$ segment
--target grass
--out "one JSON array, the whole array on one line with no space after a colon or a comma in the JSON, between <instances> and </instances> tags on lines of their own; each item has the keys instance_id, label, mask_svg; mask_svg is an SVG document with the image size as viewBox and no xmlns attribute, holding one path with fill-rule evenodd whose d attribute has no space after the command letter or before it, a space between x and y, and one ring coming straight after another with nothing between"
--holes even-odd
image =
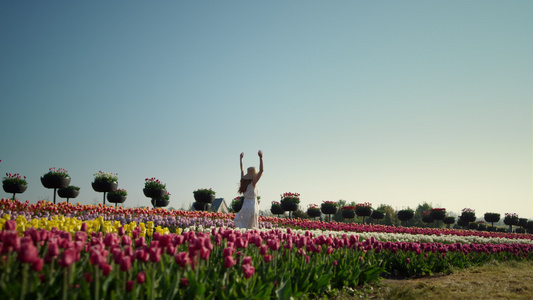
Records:
<instances>
[{"instance_id":1,"label":"grass","mask_svg":"<svg viewBox=\"0 0 533 300\"><path fill-rule=\"evenodd\" d=\"M494 262L484 266L455 271L449 275L440 275L411 279L384 279L379 284L362 288L354 291L349 290L341 291L334 295L330 295L329 299L341 300L356 299L401 299L405 300L416 299L533 299L533 261L525 262Z\"/></svg>"}]
</instances>

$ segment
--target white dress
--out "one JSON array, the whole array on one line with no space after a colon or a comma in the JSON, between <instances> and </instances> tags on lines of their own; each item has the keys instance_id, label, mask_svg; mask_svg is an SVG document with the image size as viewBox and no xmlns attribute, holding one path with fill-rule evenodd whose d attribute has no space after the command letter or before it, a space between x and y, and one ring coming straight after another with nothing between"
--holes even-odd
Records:
<instances>
[{"instance_id":1,"label":"white dress","mask_svg":"<svg viewBox=\"0 0 533 300\"><path fill-rule=\"evenodd\" d=\"M254 187L253 184L249 184L244 194L243 204L241 209L235 216L235 226L240 228L253 229L259 228L259 224L258 219L259 212L257 198L257 191Z\"/></svg>"}]
</instances>

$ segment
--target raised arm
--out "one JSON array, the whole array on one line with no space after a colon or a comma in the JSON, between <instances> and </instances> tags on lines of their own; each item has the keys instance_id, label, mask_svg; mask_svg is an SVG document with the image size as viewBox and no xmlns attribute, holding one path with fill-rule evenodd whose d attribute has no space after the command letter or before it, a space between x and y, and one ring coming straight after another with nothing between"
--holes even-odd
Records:
<instances>
[{"instance_id":1,"label":"raised arm","mask_svg":"<svg viewBox=\"0 0 533 300\"><path fill-rule=\"evenodd\" d=\"M241 174L241 178L244 177L243 162L243 158L244 154L243 151L240 155L240 164Z\"/></svg>"},{"instance_id":2,"label":"raised arm","mask_svg":"<svg viewBox=\"0 0 533 300\"><path fill-rule=\"evenodd\" d=\"M264 168L263 167L263 154L261 150L259 150L258 153L259 159L260 157L260 162L259 171L256 176L252 182L253 186L255 187L257 183L261 177L263 173Z\"/></svg>"}]
</instances>

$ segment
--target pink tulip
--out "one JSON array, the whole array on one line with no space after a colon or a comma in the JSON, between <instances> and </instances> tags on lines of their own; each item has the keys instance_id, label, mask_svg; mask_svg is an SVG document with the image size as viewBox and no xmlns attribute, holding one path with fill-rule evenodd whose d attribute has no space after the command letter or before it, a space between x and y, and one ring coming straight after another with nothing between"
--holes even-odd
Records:
<instances>
[{"instance_id":1,"label":"pink tulip","mask_svg":"<svg viewBox=\"0 0 533 300\"><path fill-rule=\"evenodd\" d=\"M176 248L173 244L169 244L166 249L166 253L173 256L175 254Z\"/></svg>"},{"instance_id":2,"label":"pink tulip","mask_svg":"<svg viewBox=\"0 0 533 300\"><path fill-rule=\"evenodd\" d=\"M204 260L208 260L210 255L210 250L206 248L204 248L200 250L200 258Z\"/></svg>"},{"instance_id":3,"label":"pink tulip","mask_svg":"<svg viewBox=\"0 0 533 300\"><path fill-rule=\"evenodd\" d=\"M32 264L32 270L37 271L35 272L40 272L42 269L44 264L44 260L40 258L39 258L35 260L34 260Z\"/></svg>"},{"instance_id":4,"label":"pink tulip","mask_svg":"<svg viewBox=\"0 0 533 300\"><path fill-rule=\"evenodd\" d=\"M185 287L189 285L188 279L186 278L182 278L180 282L182 286L183 286Z\"/></svg>"},{"instance_id":5,"label":"pink tulip","mask_svg":"<svg viewBox=\"0 0 533 300\"><path fill-rule=\"evenodd\" d=\"M248 244L248 241L241 237L241 238L236 239L236 243L235 243L237 248L239 249L243 249L247 248Z\"/></svg>"},{"instance_id":6,"label":"pink tulip","mask_svg":"<svg viewBox=\"0 0 533 300\"><path fill-rule=\"evenodd\" d=\"M245 264L251 264L252 262L252 258L249 256L247 256L243 258L242 262L243 266Z\"/></svg>"},{"instance_id":7,"label":"pink tulip","mask_svg":"<svg viewBox=\"0 0 533 300\"><path fill-rule=\"evenodd\" d=\"M130 270L131 266L131 258L128 256L124 256L120 262L120 265L121 271L126 272Z\"/></svg>"},{"instance_id":8,"label":"pink tulip","mask_svg":"<svg viewBox=\"0 0 533 300\"><path fill-rule=\"evenodd\" d=\"M132 240L130 236L126 235L122 235L121 241L121 245L124 246L131 246L132 244Z\"/></svg>"},{"instance_id":9,"label":"pink tulip","mask_svg":"<svg viewBox=\"0 0 533 300\"><path fill-rule=\"evenodd\" d=\"M133 289L134 285L134 281L129 280L128 282L127 280L126 286L126 290L127 292L131 292Z\"/></svg>"},{"instance_id":10,"label":"pink tulip","mask_svg":"<svg viewBox=\"0 0 533 300\"><path fill-rule=\"evenodd\" d=\"M135 246L136 248L140 248L144 246L146 246L146 242L144 237L139 237L139 238L135 240Z\"/></svg>"},{"instance_id":11,"label":"pink tulip","mask_svg":"<svg viewBox=\"0 0 533 300\"><path fill-rule=\"evenodd\" d=\"M186 252L179 252L174 256L175 260L175 261L180 267L185 268L187 264L187 263L191 263L189 261L188 253Z\"/></svg>"},{"instance_id":12,"label":"pink tulip","mask_svg":"<svg viewBox=\"0 0 533 300\"><path fill-rule=\"evenodd\" d=\"M171 235L170 235L166 234L168 235L163 235L159 237L158 242L159 240L159 246L162 247L169 247L167 246L171 244L171 239L172 239Z\"/></svg>"},{"instance_id":13,"label":"pink tulip","mask_svg":"<svg viewBox=\"0 0 533 300\"><path fill-rule=\"evenodd\" d=\"M76 261L77 253L74 248L70 248L65 250L64 251L60 259L59 260L59 264L64 267L68 267L73 263Z\"/></svg>"},{"instance_id":14,"label":"pink tulip","mask_svg":"<svg viewBox=\"0 0 533 300\"><path fill-rule=\"evenodd\" d=\"M225 268L229 268L235 265L236 263L235 258L234 260L233 256L225 256L224 261L224 266Z\"/></svg>"},{"instance_id":15,"label":"pink tulip","mask_svg":"<svg viewBox=\"0 0 533 300\"><path fill-rule=\"evenodd\" d=\"M128 246L124 246L124 254L128 256L132 256L132 257L134 256L134 252L132 247L127 245Z\"/></svg>"},{"instance_id":16,"label":"pink tulip","mask_svg":"<svg viewBox=\"0 0 533 300\"><path fill-rule=\"evenodd\" d=\"M95 266L97 266L101 264L101 263L105 261L105 258L101 257L101 256L100 252L95 250L96 251L90 251L89 258L90 263Z\"/></svg>"},{"instance_id":17,"label":"pink tulip","mask_svg":"<svg viewBox=\"0 0 533 300\"><path fill-rule=\"evenodd\" d=\"M113 259L115 263L116 264L120 264L125 254L124 253L120 248L114 248L112 252Z\"/></svg>"},{"instance_id":18,"label":"pink tulip","mask_svg":"<svg viewBox=\"0 0 533 300\"><path fill-rule=\"evenodd\" d=\"M75 240L78 241L86 242L87 240L87 233L86 233L82 231L77 231L75 234Z\"/></svg>"},{"instance_id":19,"label":"pink tulip","mask_svg":"<svg viewBox=\"0 0 533 300\"><path fill-rule=\"evenodd\" d=\"M161 248L157 247L150 247L149 249L150 261L156 263L160 261L162 252Z\"/></svg>"},{"instance_id":20,"label":"pink tulip","mask_svg":"<svg viewBox=\"0 0 533 300\"><path fill-rule=\"evenodd\" d=\"M269 263L272 259L272 256L270 255L263 255L263 260L264 258L265 263Z\"/></svg>"},{"instance_id":21,"label":"pink tulip","mask_svg":"<svg viewBox=\"0 0 533 300\"><path fill-rule=\"evenodd\" d=\"M108 276L112 269L112 266L106 263L100 266L102 270L104 276Z\"/></svg>"},{"instance_id":22,"label":"pink tulip","mask_svg":"<svg viewBox=\"0 0 533 300\"><path fill-rule=\"evenodd\" d=\"M18 251L20 248L21 243L21 239L18 235L16 231L5 231L4 234L3 241L2 254L6 254L10 252L12 250Z\"/></svg>"},{"instance_id":23,"label":"pink tulip","mask_svg":"<svg viewBox=\"0 0 533 300\"><path fill-rule=\"evenodd\" d=\"M146 275L145 271L142 271L137 274L137 283L142 284L146 281Z\"/></svg>"},{"instance_id":24,"label":"pink tulip","mask_svg":"<svg viewBox=\"0 0 533 300\"><path fill-rule=\"evenodd\" d=\"M268 247L268 246L263 244L262 246L261 244L260 250L260 254L262 255L266 255L267 253L269 248Z\"/></svg>"},{"instance_id":25,"label":"pink tulip","mask_svg":"<svg viewBox=\"0 0 533 300\"><path fill-rule=\"evenodd\" d=\"M7 230L16 230L17 226L17 224L15 220L7 220L4 225L6 231Z\"/></svg>"},{"instance_id":26,"label":"pink tulip","mask_svg":"<svg viewBox=\"0 0 533 300\"><path fill-rule=\"evenodd\" d=\"M235 248L224 248L223 251L223 255L224 257L228 256L232 256L235 251Z\"/></svg>"},{"instance_id":27,"label":"pink tulip","mask_svg":"<svg viewBox=\"0 0 533 300\"><path fill-rule=\"evenodd\" d=\"M221 244L221 239L222 239L220 234L216 234L215 236L214 234L214 241L217 246L220 246Z\"/></svg>"},{"instance_id":28,"label":"pink tulip","mask_svg":"<svg viewBox=\"0 0 533 300\"><path fill-rule=\"evenodd\" d=\"M244 264L246 265L242 265L242 266L243 273L246 279L250 278L255 272L255 268L250 264Z\"/></svg>"},{"instance_id":29,"label":"pink tulip","mask_svg":"<svg viewBox=\"0 0 533 300\"><path fill-rule=\"evenodd\" d=\"M280 244L279 240L274 240L272 239L268 241L267 244L271 250L277 251L279 249L280 245Z\"/></svg>"},{"instance_id":30,"label":"pink tulip","mask_svg":"<svg viewBox=\"0 0 533 300\"><path fill-rule=\"evenodd\" d=\"M23 243L19 251L18 252L18 260L23 263L32 263L39 259L37 247L31 241L29 242Z\"/></svg>"}]
</instances>

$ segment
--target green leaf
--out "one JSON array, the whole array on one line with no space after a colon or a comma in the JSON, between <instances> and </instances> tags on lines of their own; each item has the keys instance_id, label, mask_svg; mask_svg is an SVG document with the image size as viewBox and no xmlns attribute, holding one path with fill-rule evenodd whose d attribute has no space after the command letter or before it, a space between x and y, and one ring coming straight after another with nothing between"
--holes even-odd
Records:
<instances>
[{"instance_id":1,"label":"green leaf","mask_svg":"<svg viewBox=\"0 0 533 300\"><path fill-rule=\"evenodd\" d=\"M276 291L276 293L278 297L278 299L283 300L287 300L291 299L292 295L292 289L290 279L285 280L287 281L283 281L281 282L279 287Z\"/></svg>"}]
</instances>

